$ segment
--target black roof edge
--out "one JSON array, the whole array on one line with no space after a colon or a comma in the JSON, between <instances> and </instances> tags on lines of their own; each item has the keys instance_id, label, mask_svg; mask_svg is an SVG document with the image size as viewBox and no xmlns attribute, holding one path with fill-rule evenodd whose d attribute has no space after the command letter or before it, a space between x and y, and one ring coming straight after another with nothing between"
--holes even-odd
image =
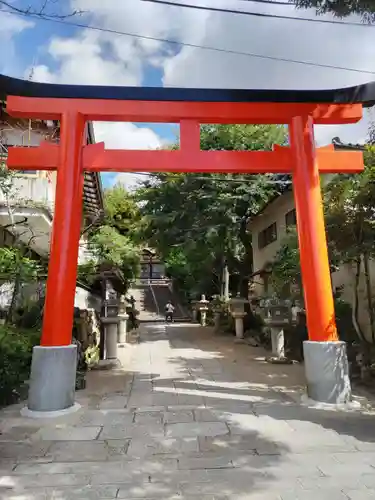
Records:
<instances>
[{"instance_id":1,"label":"black roof edge","mask_svg":"<svg viewBox=\"0 0 375 500\"><path fill-rule=\"evenodd\" d=\"M0 75L0 99L5 99L9 95L32 97L67 98L94 99L123 100L168 101L213 102L262 102L285 103L339 103L343 104L362 103L366 108L375 105L375 81L364 84L345 88L318 90L228 89L205 89L161 87L131 87L109 86L75 85L69 85L41 83L13 78L5 75Z\"/></svg>"},{"instance_id":2,"label":"black roof edge","mask_svg":"<svg viewBox=\"0 0 375 500\"><path fill-rule=\"evenodd\" d=\"M102 209L103 209L104 205L103 190L100 173L96 172L93 172L95 179L96 184L99 198L99 202ZM88 144L95 144L95 137L93 123L94 122L91 121L87 122L87 128Z\"/></svg>"}]
</instances>

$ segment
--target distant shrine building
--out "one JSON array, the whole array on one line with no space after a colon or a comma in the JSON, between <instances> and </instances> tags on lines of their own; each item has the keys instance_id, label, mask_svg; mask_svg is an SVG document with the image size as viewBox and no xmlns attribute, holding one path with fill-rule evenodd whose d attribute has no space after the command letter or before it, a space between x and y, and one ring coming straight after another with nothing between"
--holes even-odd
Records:
<instances>
[{"instance_id":1,"label":"distant shrine building","mask_svg":"<svg viewBox=\"0 0 375 500\"><path fill-rule=\"evenodd\" d=\"M165 265L163 262L153 249L146 248L142 250L141 261L141 272L140 279L164 279L166 276Z\"/></svg>"}]
</instances>

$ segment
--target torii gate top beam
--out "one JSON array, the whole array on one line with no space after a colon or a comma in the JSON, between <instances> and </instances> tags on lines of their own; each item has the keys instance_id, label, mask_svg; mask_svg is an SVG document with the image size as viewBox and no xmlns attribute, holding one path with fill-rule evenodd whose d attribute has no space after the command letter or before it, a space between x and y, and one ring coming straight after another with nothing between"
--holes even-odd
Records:
<instances>
[{"instance_id":1,"label":"torii gate top beam","mask_svg":"<svg viewBox=\"0 0 375 500\"><path fill-rule=\"evenodd\" d=\"M207 89L185 88L137 87L74 85L68 85L41 83L23 80L0 75L0 98L4 99L9 95L28 97L45 98L84 99L140 101L204 102L259 103L288 103L362 104L365 108L375 105L375 81L355 86L337 89L317 90L296 90L262 89L258 90L250 89Z\"/></svg>"},{"instance_id":2,"label":"torii gate top beam","mask_svg":"<svg viewBox=\"0 0 375 500\"><path fill-rule=\"evenodd\" d=\"M14 79L0 75L0 97L8 97L8 111L16 116L45 119L59 119L62 113L73 110L82 114L86 120L109 121L135 121L177 123L181 120L195 120L201 123L263 123L286 124L295 116L312 116L315 124L355 123L362 118L362 107L375 105L375 82L348 88L329 90L266 90L155 88L67 85L44 84ZM33 97L32 101L23 97ZM18 96L15 101L11 96Z\"/></svg>"}]
</instances>

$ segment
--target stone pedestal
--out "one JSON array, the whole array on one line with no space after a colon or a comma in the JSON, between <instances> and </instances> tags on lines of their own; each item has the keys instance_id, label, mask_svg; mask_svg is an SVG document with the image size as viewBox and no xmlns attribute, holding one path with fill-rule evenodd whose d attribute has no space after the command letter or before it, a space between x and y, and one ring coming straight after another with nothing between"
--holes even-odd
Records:
<instances>
[{"instance_id":1,"label":"stone pedestal","mask_svg":"<svg viewBox=\"0 0 375 500\"><path fill-rule=\"evenodd\" d=\"M77 359L77 345L51 347L35 346L33 350L28 401L27 409L22 414L29 416L42 416L52 412L60 413L75 409L75 390Z\"/></svg>"},{"instance_id":2,"label":"stone pedestal","mask_svg":"<svg viewBox=\"0 0 375 500\"><path fill-rule=\"evenodd\" d=\"M118 312L118 321L119 319L118 328L118 335L117 342L121 344L126 343L127 341L127 321L129 317L127 313L126 312L126 307L125 296L122 296L119 303Z\"/></svg>"},{"instance_id":3,"label":"stone pedestal","mask_svg":"<svg viewBox=\"0 0 375 500\"><path fill-rule=\"evenodd\" d=\"M278 327L271 327L271 338L272 352L272 356L276 358L282 358L285 356L284 343L284 331L282 328Z\"/></svg>"},{"instance_id":4,"label":"stone pedestal","mask_svg":"<svg viewBox=\"0 0 375 500\"><path fill-rule=\"evenodd\" d=\"M220 330L220 312L215 311L214 314L214 327L216 332Z\"/></svg>"},{"instance_id":5,"label":"stone pedestal","mask_svg":"<svg viewBox=\"0 0 375 500\"><path fill-rule=\"evenodd\" d=\"M351 388L349 376L349 369L346 351L346 343L341 341L329 342L305 341L303 347L304 351L305 371L307 383L307 391L308 397L315 401L322 403L335 404L345 404L351 401Z\"/></svg>"},{"instance_id":6,"label":"stone pedestal","mask_svg":"<svg viewBox=\"0 0 375 500\"><path fill-rule=\"evenodd\" d=\"M202 294L201 299L198 303L197 301L197 307L200 312L200 321L202 327L206 326L206 322L208 307L209 302L210 301L206 300L205 295L203 295Z\"/></svg>"},{"instance_id":7,"label":"stone pedestal","mask_svg":"<svg viewBox=\"0 0 375 500\"><path fill-rule=\"evenodd\" d=\"M127 333L127 321L129 317L126 313L122 314L119 314L118 317L119 322L118 325L118 337L117 342L121 344L126 343L128 342Z\"/></svg>"},{"instance_id":8,"label":"stone pedestal","mask_svg":"<svg viewBox=\"0 0 375 500\"><path fill-rule=\"evenodd\" d=\"M205 327L207 323L207 310L209 309L200 309L201 314L201 318L200 320L201 326Z\"/></svg>"},{"instance_id":9,"label":"stone pedestal","mask_svg":"<svg viewBox=\"0 0 375 500\"><path fill-rule=\"evenodd\" d=\"M243 339L244 337L244 327L243 320L246 314L245 312L232 312L232 315L235 321L235 326L236 338L239 339Z\"/></svg>"},{"instance_id":10,"label":"stone pedestal","mask_svg":"<svg viewBox=\"0 0 375 500\"><path fill-rule=\"evenodd\" d=\"M192 319L193 323L196 323L197 321L197 316L198 312L197 307L197 301L193 300L195 301L191 301L191 307Z\"/></svg>"},{"instance_id":11,"label":"stone pedestal","mask_svg":"<svg viewBox=\"0 0 375 500\"><path fill-rule=\"evenodd\" d=\"M105 328L105 360L117 360L117 345L118 335L119 319L116 315L116 317L102 317L101 320Z\"/></svg>"}]
</instances>

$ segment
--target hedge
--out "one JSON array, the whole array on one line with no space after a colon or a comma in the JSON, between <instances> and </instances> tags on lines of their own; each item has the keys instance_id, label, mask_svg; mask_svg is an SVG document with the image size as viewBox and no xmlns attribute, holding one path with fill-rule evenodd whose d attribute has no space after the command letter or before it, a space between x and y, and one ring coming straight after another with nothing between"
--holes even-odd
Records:
<instances>
[{"instance_id":1,"label":"hedge","mask_svg":"<svg viewBox=\"0 0 375 500\"><path fill-rule=\"evenodd\" d=\"M33 346L38 345L40 338L40 331L22 329L11 326L0 325L0 406L2 406L13 403L19 399L19 392L25 382L29 377Z\"/></svg>"}]
</instances>

